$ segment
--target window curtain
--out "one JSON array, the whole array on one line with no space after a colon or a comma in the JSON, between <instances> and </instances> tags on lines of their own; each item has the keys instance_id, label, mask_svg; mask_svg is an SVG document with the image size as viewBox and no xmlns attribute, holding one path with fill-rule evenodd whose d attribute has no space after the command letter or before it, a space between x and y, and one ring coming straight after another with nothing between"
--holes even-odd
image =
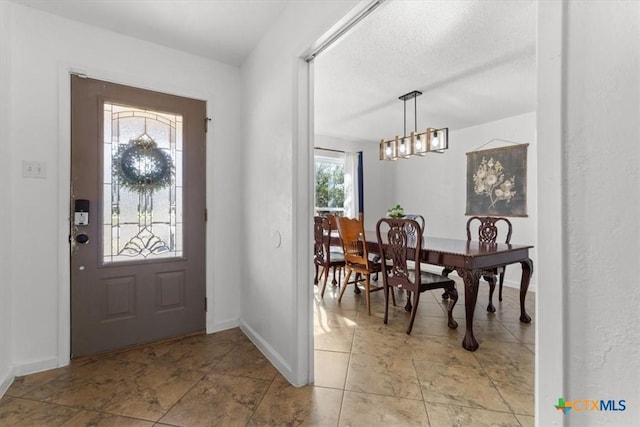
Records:
<instances>
[{"instance_id":1,"label":"window curtain","mask_svg":"<svg viewBox=\"0 0 640 427\"><path fill-rule=\"evenodd\" d=\"M352 218L358 217L360 196L359 193L360 184L358 179L359 153L355 152L345 152L344 175L344 189L345 193L344 206L344 216Z\"/></svg>"}]
</instances>

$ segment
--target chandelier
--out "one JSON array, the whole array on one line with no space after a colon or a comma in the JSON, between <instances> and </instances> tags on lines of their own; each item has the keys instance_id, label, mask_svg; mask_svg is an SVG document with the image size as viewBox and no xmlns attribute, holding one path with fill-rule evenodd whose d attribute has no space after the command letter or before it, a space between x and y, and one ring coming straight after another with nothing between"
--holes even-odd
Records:
<instances>
[{"instance_id":1,"label":"chandelier","mask_svg":"<svg viewBox=\"0 0 640 427\"><path fill-rule=\"evenodd\" d=\"M423 156L430 152L439 153L444 153L444 150L448 149L448 128L434 129L436 128L427 128L425 132L417 133L417 102L416 98L423 93L415 90L399 97L404 102L404 134L402 137L398 136L392 139L380 141L380 160L395 160L399 158L408 158L414 155ZM406 107L407 101L413 99L414 101L414 131L407 135L406 122Z\"/></svg>"}]
</instances>

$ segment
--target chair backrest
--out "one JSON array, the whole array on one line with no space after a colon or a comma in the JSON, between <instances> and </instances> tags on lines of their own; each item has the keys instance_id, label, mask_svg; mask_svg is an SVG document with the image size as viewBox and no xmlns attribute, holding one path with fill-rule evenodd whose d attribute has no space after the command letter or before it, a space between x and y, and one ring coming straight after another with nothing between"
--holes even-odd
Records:
<instances>
[{"instance_id":1,"label":"chair backrest","mask_svg":"<svg viewBox=\"0 0 640 427\"><path fill-rule=\"evenodd\" d=\"M405 214L403 218L406 219L411 219L415 221L419 224L421 230L419 234L423 234L425 227L425 220L423 216L419 214ZM409 224L411 223L407 223L406 227L408 232L413 235L413 234L418 233L418 230L414 228Z\"/></svg>"},{"instance_id":2,"label":"chair backrest","mask_svg":"<svg viewBox=\"0 0 640 427\"><path fill-rule=\"evenodd\" d=\"M331 222L329 218L320 216L314 216L314 264L324 265L330 262L330 244Z\"/></svg>"},{"instance_id":3,"label":"chair backrest","mask_svg":"<svg viewBox=\"0 0 640 427\"><path fill-rule=\"evenodd\" d=\"M354 264L362 266L368 270L369 266L368 251L367 251L363 217L361 212L358 218L337 217L338 228L343 247L344 259L347 264Z\"/></svg>"},{"instance_id":4,"label":"chair backrest","mask_svg":"<svg viewBox=\"0 0 640 427\"><path fill-rule=\"evenodd\" d=\"M482 243L496 243L499 232L499 227L498 223L504 222L506 226L506 234L505 243L510 243L512 232L512 224L507 218L501 217L483 217L473 216L468 219L467 224L467 238L470 242L472 239L472 230L475 225L474 221L479 222L477 232L478 230L478 241Z\"/></svg>"},{"instance_id":5,"label":"chair backrest","mask_svg":"<svg viewBox=\"0 0 640 427\"><path fill-rule=\"evenodd\" d=\"M415 260L415 256L419 253L422 243L422 230L419 223L412 219L401 218L403 219L381 218L376 225L377 240L380 247L383 263L390 261L387 268L382 268L383 279L387 286L395 286L411 292L418 292L420 282L420 262L407 262ZM409 230L418 230L414 235ZM410 248L414 256L410 256Z\"/></svg>"},{"instance_id":6,"label":"chair backrest","mask_svg":"<svg viewBox=\"0 0 640 427\"><path fill-rule=\"evenodd\" d=\"M406 219L411 219L417 222L420 226L421 230L423 230L424 232L425 226L425 219L422 215L418 214L405 214L403 218Z\"/></svg>"}]
</instances>

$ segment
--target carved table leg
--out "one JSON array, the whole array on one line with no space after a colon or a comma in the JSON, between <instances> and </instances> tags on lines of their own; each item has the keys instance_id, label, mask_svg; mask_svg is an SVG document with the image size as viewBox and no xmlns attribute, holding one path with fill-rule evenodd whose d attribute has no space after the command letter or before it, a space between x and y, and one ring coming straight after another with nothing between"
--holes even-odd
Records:
<instances>
[{"instance_id":1,"label":"carved table leg","mask_svg":"<svg viewBox=\"0 0 640 427\"><path fill-rule=\"evenodd\" d=\"M522 274L520 290L520 306L521 310L520 321L524 323L529 323L531 320L530 316L526 313L525 304L525 300L531 277L533 273L533 262L530 258L525 260L521 261L522 270Z\"/></svg>"},{"instance_id":2,"label":"carved table leg","mask_svg":"<svg viewBox=\"0 0 640 427\"><path fill-rule=\"evenodd\" d=\"M461 269L457 269L458 274L462 277L465 287L465 306L466 328L465 336L462 343L463 348L469 351L476 351L479 345L473 333L473 320L479 285L480 272Z\"/></svg>"}]
</instances>

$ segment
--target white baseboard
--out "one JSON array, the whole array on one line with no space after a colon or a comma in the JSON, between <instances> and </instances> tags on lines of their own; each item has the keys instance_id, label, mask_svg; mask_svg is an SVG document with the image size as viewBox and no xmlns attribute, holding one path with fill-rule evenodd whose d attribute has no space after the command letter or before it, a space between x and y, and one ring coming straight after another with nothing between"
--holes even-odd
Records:
<instances>
[{"instance_id":1,"label":"white baseboard","mask_svg":"<svg viewBox=\"0 0 640 427\"><path fill-rule=\"evenodd\" d=\"M277 352L258 334L251 328L242 321L240 328L245 334L261 352L284 377L291 384L295 386L295 381L291 366L287 363L281 355Z\"/></svg>"},{"instance_id":2,"label":"white baseboard","mask_svg":"<svg viewBox=\"0 0 640 427\"><path fill-rule=\"evenodd\" d=\"M240 321L236 317L235 319L231 319L221 322L214 323L210 325L207 323L206 333L209 334L235 328L240 326Z\"/></svg>"},{"instance_id":3,"label":"white baseboard","mask_svg":"<svg viewBox=\"0 0 640 427\"><path fill-rule=\"evenodd\" d=\"M15 377L12 372L9 372L9 374L6 378L2 378L0 382L0 399L4 395L13 382L13 381Z\"/></svg>"},{"instance_id":4,"label":"white baseboard","mask_svg":"<svg viewBox=\"0 0 640 427\"><path fill-rule=\"evenodd\" d=\"M56 368L63 366L58 363L58 359L56 357L38 361L14 366L0 382L0 398L4 395L13 382L16 377L31 374Z\"/></svg>"},{"instance_id":5,"label":"white baseboard","mask_svg":"<svg viewBox=\"0 0 640 427\"><path fill-rule=\"evenodd\" d=\"M57 368L63 366L65 366L69 363L61 364L60 365L57 357L53 357L48 359L14 366L13 373L15 377L26 375Z\"/></svg>"}]
</instances>

